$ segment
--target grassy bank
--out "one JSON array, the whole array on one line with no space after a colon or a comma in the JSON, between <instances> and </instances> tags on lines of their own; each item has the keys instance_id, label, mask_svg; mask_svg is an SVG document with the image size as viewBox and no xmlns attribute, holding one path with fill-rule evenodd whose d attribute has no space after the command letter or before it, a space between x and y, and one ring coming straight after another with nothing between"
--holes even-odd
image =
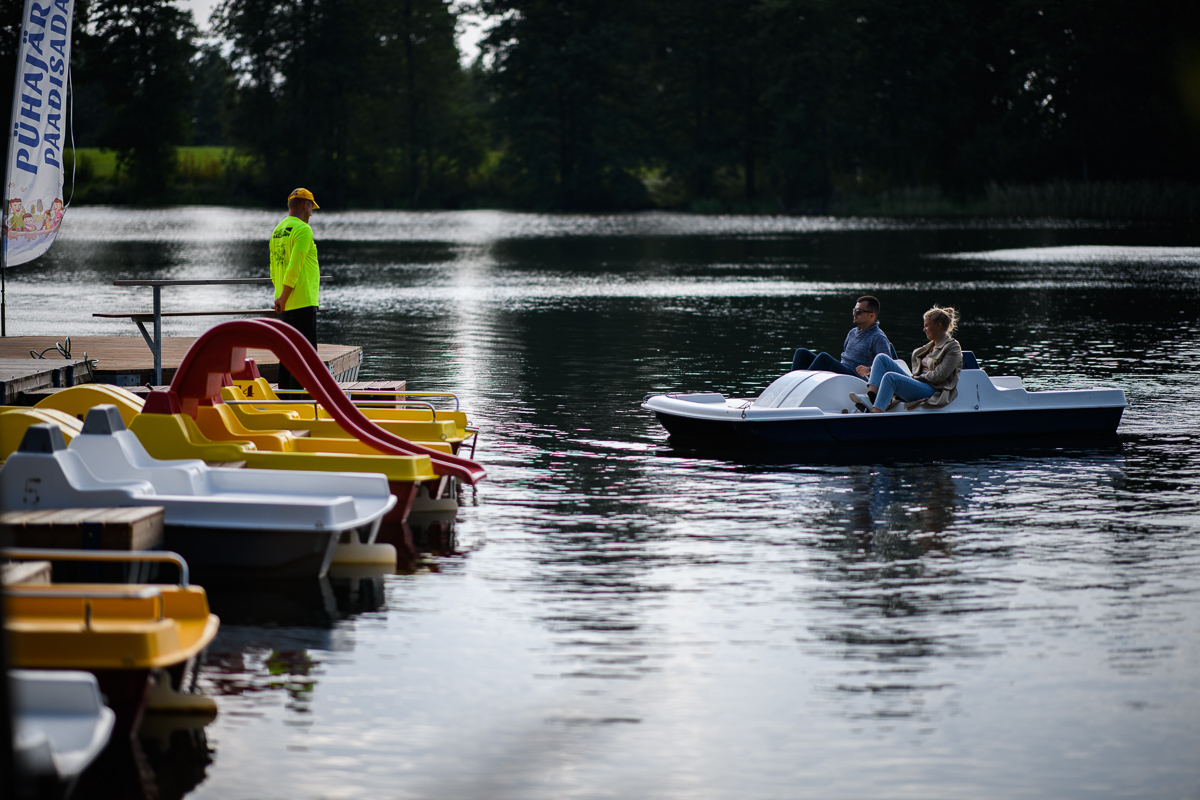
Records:
<instances>
[{"instance_id":1,"label":"grassy bank","mask_svg":"<svg viewBox=\"0 0 1200 800\"><path fill-rule=\"evenodd\" d=\"M233 148L219 147L181 147L176 150L177 160L172 199L176 204L237 204L247 200L237 189L239 176L247 171L247 160L237 154ZM75 151L75 185L74 202L81 205L94 204L128 204L132 199L114 151L95 148L80 148ZM64 191L70 195L72 154L68 150L65 163L67 171Z\"/></svg>"},{"instance_id":2,"label":"grassy bank","mask_svg":"<svg viewBox=\"0 0 1200 800\"><path fill-rule=\"evenodd\" d=\"M842 216L937 217L1045 217L1079 219L1163 220L1190 220L1200 218L1200 186L1168 182L1057 182L1042 185L1018 186L989 185L981 196L953 198L936 189L924 188L885 192L874 196L847 195L834 198L830 205L830 214Z\"/></svg>"},{"instance_id":3,"label":"grassy bank","mask_svg":"<svg viewBox=\"0 0 1200 800\"><path fill-rule=\"evenodd\" d=\"M989 185L981 195L954 198L933 187L886 191L876 194L836 193L829 197L812 198L800 207L787 208L778 200L763 198L752 203L744 200L667 197L660 189L661 177L652 170L640 176L654 198L668 206L703 214L761 214L782 213L842 216L931 217L1046 217L1080 219L1163 220L1194 220L1200 218L1200 187L1178 182L1058 182L1041 185L1017 186ZM177 149L177 166L172 201L179 204L257 205L251 191L253 168L251 161L230 147L182 147ZM75 204L125 204L130 202L114 151L80 147L76 152ZM504 202L487 202L485 198L497 200L490 176L496 171L500 155L495 153L473 183L480 194L474 206L506 206ZM70 193L70 153L66 191Z\"/></svg>"}]
</instances>

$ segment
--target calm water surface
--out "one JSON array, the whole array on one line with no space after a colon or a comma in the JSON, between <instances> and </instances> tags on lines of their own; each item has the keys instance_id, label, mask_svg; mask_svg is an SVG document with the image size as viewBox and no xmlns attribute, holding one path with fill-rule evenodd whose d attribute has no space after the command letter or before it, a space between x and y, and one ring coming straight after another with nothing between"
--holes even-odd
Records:
<instances>
[{"instance_id":1,"label":"calm water surface","mask_svg":"<svg viewBox=\"0 0 1200 800\"><path fill-rule=\"evenodd\" d=\"M324 273L322 341L364 346L366 377L407 378L413 388L453 388L482 431L476 455L491 477L467 496L451 530L417 531L426 553L406 573L274 588L210 587L211 602L224 621L198 685L218 698L220 716L202 730L162 723L92 776L84 795L211 798L1120 798L1200 798L1200 280L1200 239L1189 229L1038 221L953 224L805 218L714 218L664 214L590 217L474 213L317 213L314 223ZM1031 388L1121 386L1130 400L1117 442L1061 447L982 445L803 452L775 461L675 449L638 401L654 390L712 390L751 397L784 371L797 345L839 351L855 298L866 291L882 298L882 326L903 353L922 343L920 314L935 301L962 309L960 340L992 375L1020 374ZM137 334L128 322L92 320L91 312L149 307L149 294L110 286L113 279L264 276L267 236L279 213L203 208L148 212L81 208L69 211L60 243L42 262L9 273L9 334ZM262 306L261 288L217 287L166 293L166 308ZM167 335L194 335L212 321L168 322Z\"/></svg>"}]
</instances>

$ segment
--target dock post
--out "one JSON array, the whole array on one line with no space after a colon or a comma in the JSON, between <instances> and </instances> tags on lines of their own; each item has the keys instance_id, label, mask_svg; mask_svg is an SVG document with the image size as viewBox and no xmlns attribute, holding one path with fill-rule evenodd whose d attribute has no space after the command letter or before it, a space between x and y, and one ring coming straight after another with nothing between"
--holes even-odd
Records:
<instances>
[{"instance_id":1,"label":"dock post","mask_svg":"<svg viewBox=\"0 0 1200 800\"><path fill-rule=\"evenodd\" d=\"M154 336L153 350L154 360L155 386L162 386L162 358L161 307L161 286L156 284L153 288Z\"/></svg>"}]
</instances>

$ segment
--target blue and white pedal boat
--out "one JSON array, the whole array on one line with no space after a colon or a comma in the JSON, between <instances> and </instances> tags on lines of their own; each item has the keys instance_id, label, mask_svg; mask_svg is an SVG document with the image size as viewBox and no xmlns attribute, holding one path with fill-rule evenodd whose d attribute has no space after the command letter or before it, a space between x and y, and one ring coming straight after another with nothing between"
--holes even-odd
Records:
<instances>
[{"instance_id":1,"label":"blue and white pedal boat","mask_svg":"<svg viewBox=\"0 0 1200 800\"><path fill-rule=\"evenodd\" d=\"M849 398L851 392L866 394L866 381L853 376L824 372L792 371L776 380L757 398L730 398L718 393L647 395L641 407L654 413L675 443L706 447L766 450L787 448L797 445L832 444L1037 437L1043 444L1061 437L1114 436L1127 403L1120 388L1099 388L1028 392L1019 377L991 377L978 367L974 356L967 352L957 388L959 394L950 404L936 408L920 406L910 411L902 404L883 414L861 413Z\"/></svg>"}]
</instances>

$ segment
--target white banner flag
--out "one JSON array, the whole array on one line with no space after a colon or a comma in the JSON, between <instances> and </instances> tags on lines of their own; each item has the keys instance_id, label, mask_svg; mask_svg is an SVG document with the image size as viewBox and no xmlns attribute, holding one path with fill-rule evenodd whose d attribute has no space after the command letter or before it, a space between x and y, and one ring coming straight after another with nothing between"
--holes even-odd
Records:
<instances>
[{"instance_id":1,"label":"white banner flag","mask_svg":"<svg viewBox=\"0 0 1200 800\"><path fill-rule=\"evenodd\" d=\"M63 153L66 131L67 92L74 0L26 0L15 83L11 132L6 169L7 184L4 198L3 239L5 267L27 263L46 252L53 243L63 216Z\"/></svg>"}]
</instances>

